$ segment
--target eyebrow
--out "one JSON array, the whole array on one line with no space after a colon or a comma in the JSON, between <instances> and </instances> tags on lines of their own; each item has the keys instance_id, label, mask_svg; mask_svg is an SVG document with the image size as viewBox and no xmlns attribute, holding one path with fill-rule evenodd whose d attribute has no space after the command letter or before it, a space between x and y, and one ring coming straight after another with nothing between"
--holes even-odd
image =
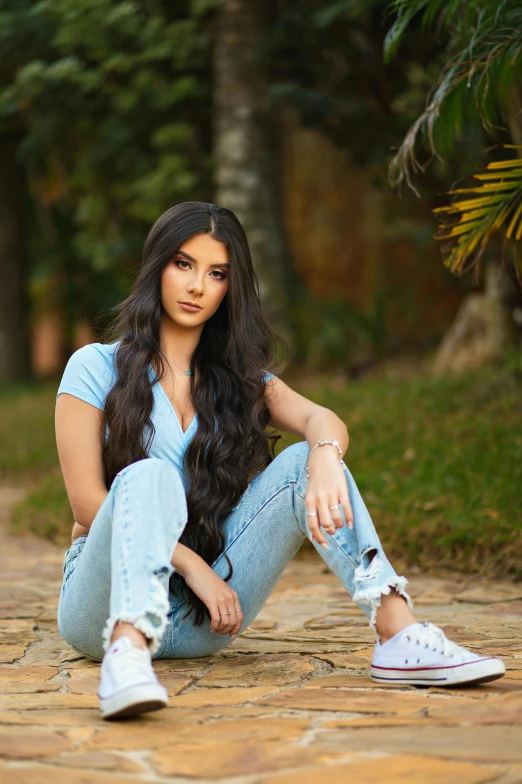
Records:
<instances>
[{"instance_id":1,"label":"eyebrow","mask_svg":"<svg viewBox=\"0 0 522 784\"><path fill-rule=\"evenodd\" d=\"M197 260L192 257L187 253L182 251L177 251L176 255L182 255L194 262L197 263ZM210 267L220 267L231 268L231 265L228 263L218 263L216 264L211 264Z\"/></svg>"}]
</instances>

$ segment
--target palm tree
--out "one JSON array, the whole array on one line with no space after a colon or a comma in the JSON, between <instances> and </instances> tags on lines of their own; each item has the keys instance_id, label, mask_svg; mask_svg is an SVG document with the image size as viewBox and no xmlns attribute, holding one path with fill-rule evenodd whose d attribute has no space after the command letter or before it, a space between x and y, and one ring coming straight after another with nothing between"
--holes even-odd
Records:
<instances>
[{"instance_id":1,"label":"palm tree","mask_svg":"<svg viewBox=\"0 0 522 784\"><path fill-rule=\"evenodd\" d=\"M447 192L452 195L459 194L458 198L451 204L442 206L432 210L437 214L448 217L448 222L439 226L438 240L449 240L449 252L446 258L446 265L454 272L463 272L465 261L472 258L472 265L477 264L487 247L493 235L501 232L507 240L513 242L516 260L516 244L522 237L522 157L490 162L485 167L486 171L474 174L473 178L480 182L466 188L455 188ZM503 145L504 149L509 148L521 151L522 145ZM513 266L518 272L518 263Z\"/></svg>"},{"instance_id":2,"label":"palm tree","mask_svg":"<svg viewBox=\"0 0 522 784\"><path fill-rule=\"evenodd\" d=\"M445 241L445 265L455 273L461 273L478 264L493 235L498 233L514 251L514 267L518 271L517 244L522 237L522 94L520 87L522 71L522 3L518 0L393 0L387 11L398 14L385 39L384 56L387 62L394 55L413 19L422 13L421 30L434 28L447 34L447 62L427 97L426 108L409 129L389 168L390 182L397 186L404 180L418 194L411 181L412 174L424 171L414 149L421 138L427 141L431 154L441 159L441 149L449 150L463 127L473 121L480 122L487 133L494 137L507 130L514 144L499 145L506 150L513 150L518 157L511 156L488 164L485 172L474 174L476 182L468 188L451 189L448 194L458 197L450 204L434 211L447 219L439 226L437 238Z\"/></svg>"}]
</instances>

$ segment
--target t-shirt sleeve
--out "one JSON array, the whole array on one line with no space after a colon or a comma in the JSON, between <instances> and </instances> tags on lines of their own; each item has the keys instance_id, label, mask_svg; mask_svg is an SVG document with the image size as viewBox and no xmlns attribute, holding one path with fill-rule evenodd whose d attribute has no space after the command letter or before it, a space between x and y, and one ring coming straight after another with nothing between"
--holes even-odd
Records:
<instances>
[{"instance_id":1,"label":"t-shirt sleeve","mask_svg":"<svg viewBox=\"0 0 522 784\"><path fill-rule=\"evenodd\" d=\"M62 393L68 393L91 404L99 409L104 410L106 397L112 385L111 374L107 367L107 360L93 344L88 344L74 352L69 359L65 368L57 393L56 397Z\"/></svg>"},{"instance_id":2,"label":"t-shirt sleeve","mask_svg":"<svg viewBox=\"0 0 522 784\"><path fill-rule=\"evenodd\" d=\"M263 382L265 383L272 378L277 378L275 375L265 370L263 373Z\"/></svg>"}]
</instances>

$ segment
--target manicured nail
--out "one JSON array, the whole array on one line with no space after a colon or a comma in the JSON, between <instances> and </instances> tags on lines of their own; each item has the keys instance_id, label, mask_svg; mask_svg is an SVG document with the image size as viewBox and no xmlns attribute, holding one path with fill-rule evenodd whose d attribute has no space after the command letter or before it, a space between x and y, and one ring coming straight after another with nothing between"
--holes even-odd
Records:
<instances>
[{"instance_id":1,"label":"manicured nail","mask_svg":"<svg viewBox=\"0 0 522 784\"><path fill-rule=\"evenodd\" d=\"M322 543L321 544L321 545L324 549L329 550L329 548L326 542Z\"/></svg>"}]
</instances>

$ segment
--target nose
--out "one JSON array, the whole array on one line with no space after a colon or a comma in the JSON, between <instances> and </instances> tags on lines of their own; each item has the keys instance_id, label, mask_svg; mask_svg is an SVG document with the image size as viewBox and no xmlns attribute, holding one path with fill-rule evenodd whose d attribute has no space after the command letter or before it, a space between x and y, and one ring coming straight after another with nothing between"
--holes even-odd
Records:
<instances>
[{"instance_id":1,"label":"nose","mask_svg":"<svg viewBox=\"0 0 522 784\"><path fill-rule=\"evenodd\" d=\"M188 291L192 294L201 294L203 291L203 279L199 280L196 275L190 283Z\"/></svg>"}]
</instances>

